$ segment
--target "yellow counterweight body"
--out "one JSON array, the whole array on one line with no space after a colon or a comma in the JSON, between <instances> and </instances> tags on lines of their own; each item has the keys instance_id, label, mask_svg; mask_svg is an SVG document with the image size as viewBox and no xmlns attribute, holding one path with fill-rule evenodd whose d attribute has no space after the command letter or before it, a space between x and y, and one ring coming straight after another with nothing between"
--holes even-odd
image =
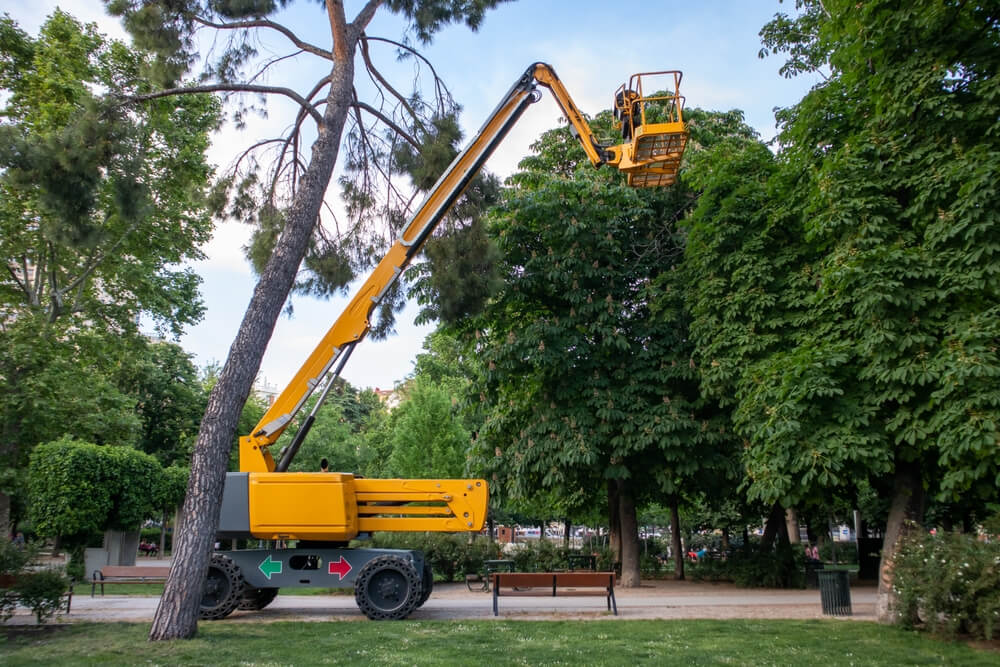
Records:
<instances>
[{"instance_id":1,"label":"yellow counterweight body","mask_svg":"<svg viewBox=\"0 0 1000 667\"><path fill-rule=\"evenodd\" d=\"M482 479L360 479L351 474L337 473L288 472L282 473L257 472L249 474L248 494L250 533L260 539L347 541L364 532L381 531L421 531L452 532L481 530L487 514L488 484Z\"/></svg>"}]
</instances>

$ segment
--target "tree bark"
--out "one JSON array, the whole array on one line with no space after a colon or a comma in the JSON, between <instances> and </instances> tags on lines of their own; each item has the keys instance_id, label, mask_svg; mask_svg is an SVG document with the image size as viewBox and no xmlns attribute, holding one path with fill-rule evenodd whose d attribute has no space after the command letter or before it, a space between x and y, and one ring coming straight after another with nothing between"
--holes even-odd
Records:
<instances>
[{"instance_id":1,"label":"tree bark","mask_svg":"<svg viewBox=\"0 0 1000 667\"><path fill-rule=\"evenodd\" d=\"M165 545L166 547L166 538L168 513L163 511L162 515L160 537L158 551L160 558L165 558L166 552Z\"/></svg>"},{"instance_id":2,"label":"tree bark","mask_svg":"<svg viewBox=\"0 0 1000 667\"><path fill-rule=\"evenodd\" d=\"M637 514L633 495L632 495L628 480L620 480L619 485L619 504L621 556L622 567L620 585L626 588L640 587L641 576Z\"/></svg>"},{"instance_id":3,"label":"tree bark","mask_svg":"<svg viewBox=\"0 0 1000 667\"><path fill-rule=\"evenodd\" d=\"M788 542L787 527L785 521L785 512L780 503L775 502L765 525L760 547L762 553L769 553L773 547L775 539L783 537L784 542Z\"/></svg>"},{"instance_id":4,"label":"tree bark","mask_svg":"<svg viewBox=\"0 0 1000 667\"><path fill-rule=\"evenodd\" d=\"M9 539L11 535L10 510L10 497L8 494L0 492L0 539Z\"/></svg>"},{"instance_id":5,"label":"tree bark","mask_svg":"<svg viewBox=\"0 0 1000 667\"><path fill-rule=\"evenodd\" d=\"M351 29L349 48L335 52L348 54L342 58L335 58L323 121L312 149L310 161L288 212L285 226L256 287L217 383L211 392L192 457L187 492L178 523L183 523L184 530L174 536L172 567L150 629L149 640L190 638L196 635L200 595L214 543L229 452L241 410L248 396L276 322L283 308L318 219L324 195L333 172L352 95L354 75L353 55L360 30ZM343 12L343 4L330 2L327 10Z\"/></svg>"},{"instance_id":6,"label":"tree bark","mask_svg":"<svg viewBox=\"0 0 1000 667\"><path fill-rule=\"evenodd\" d=\"M785 517L786 523L786 529L788 534L789 542L792 544L799 544L800 540L799 519L795 508L787 508Z\"/></svg>"},{"instance_id":7,"label":"tree bark","mask_svg":"<svg viewBox=\"0 0 1000 667\"><path fill-rule=\"evenodd\" d=\"M685 580L685 575L684 571L685 563L685 557L680 532L679 509L678 501L674 500L670 505L671 537L672 550L675 564L675 580Z\"/></svg>"},{"instance_id":8,"label":"tree bark","mask_svg":"<svg viewBox=\"0 0 1000 667\"><path fill-rule=\"evenodd\" d=\"M621 563L621 536L619 498L619 480L611 479L608 482L608 507L609 529L609 548L611 552L614 563Z\"/></svg>"},{"instance_id":9,"label":"tree bark","mask_svg":"<svg viewBox=\"0 0 1000 667\"><path fill-rule=\"evenodd\" d=\"M896 599L893 590L894 578L894 563L902 539L913 530L919 530L923 515L925 495L923 490L921 470L918 463L897 461L895 473L892 501L888 516L880 567L879 584L876 607L876 619L882 623L893 623L896 617L893 607Z\"/></svg>"}]
</instances>

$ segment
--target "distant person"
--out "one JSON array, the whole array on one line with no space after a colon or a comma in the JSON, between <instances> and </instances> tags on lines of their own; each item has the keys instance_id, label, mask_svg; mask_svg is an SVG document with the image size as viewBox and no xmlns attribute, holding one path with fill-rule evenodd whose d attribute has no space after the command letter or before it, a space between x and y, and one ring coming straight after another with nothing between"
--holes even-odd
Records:
<instances>
[{"instance_id":1,"label":"distant person","mask_svg":"<svg viewBox=\"0 0 1000 667\"><path fill-rule=\"evenodd\" d=\"M324 473L329 472L329 461L325 457L320 460L320 471Z\"/></svg>"},{"instance_id":2,"label":"distant person","mask_svg":"<svg viewBox=\"0 0 1000 667\"><path fill-rule=\"evenodd\" d=\"M16 549L20 550L24 549L25 545L25 540L24 536L22 532L18 532L15 536L12 541Z\"/></svg>"}]
</instances>

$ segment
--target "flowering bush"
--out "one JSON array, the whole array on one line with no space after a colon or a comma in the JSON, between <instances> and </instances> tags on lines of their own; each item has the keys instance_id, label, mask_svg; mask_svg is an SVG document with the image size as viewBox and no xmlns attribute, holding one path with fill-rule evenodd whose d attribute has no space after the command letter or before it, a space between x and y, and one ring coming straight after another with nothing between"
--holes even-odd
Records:
<instances>
[{"instance_id":1,"label":"flowering bush","mask_svg":"<svg viewBox=\"0 0 1000 667\"><path fill-rule=\"evenodd\" d=\"M923 626L933 632L953 637L961 633L989 640L1000 634L1000 542L985 543L967 534L942 534L934 536L913 530L914 535L903 542L896 560L894 590L896 594L896 610L903 625L908 628Z\"/></svg>"}]
</instances>

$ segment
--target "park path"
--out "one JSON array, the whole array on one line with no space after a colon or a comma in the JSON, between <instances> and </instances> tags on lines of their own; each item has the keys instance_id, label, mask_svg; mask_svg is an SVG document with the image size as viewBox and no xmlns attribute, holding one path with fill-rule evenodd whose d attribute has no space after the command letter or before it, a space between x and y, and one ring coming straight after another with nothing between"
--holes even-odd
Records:
<instances>
[{"instance_id":1,"label":"park path","mask_svg":"<svg viewBox=\"0 0 1000 667\"><path fill-rule=\"evenodd\" d=\"M500 619L548 620L595 619L823 619L819 590L742 589L730 584L668 581L644 581L642 587L633 589L615 588L619 616L612 616L606 609L604 597L501 597L499 601ZM364 620L351 594L301 596L280 594L266 609L256 612L234 612L227 620L242 622ZM94 622L151 622L159 597L107 595L90 598L89 584L76 587L70 614L58 616L57 623ZM469 591L464 583L437 584L432 597L409 617L416 620L440 620L493 619L491 593ZM852 616L839 618L874 621L875 586L855 586L851 588ZM35 621L26 610L20 610L9 623L29 624Z\"/></svg>"}]
</instances>

